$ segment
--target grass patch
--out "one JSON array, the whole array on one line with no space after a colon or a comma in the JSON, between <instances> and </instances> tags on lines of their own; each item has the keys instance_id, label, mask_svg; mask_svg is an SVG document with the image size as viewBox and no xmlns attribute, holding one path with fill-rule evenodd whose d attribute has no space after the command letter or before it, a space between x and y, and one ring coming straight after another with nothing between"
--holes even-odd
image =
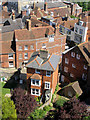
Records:
<instances>
[{"instance_id":1,"label":"grass patch","mask_svg":"<svg viewBox=\"0 0 90 120\"><path fill-rule=\"evenodd\" d=\"M5 94L10 94L10 89L6 88L3 88L6 83L2 82L0 82L0 84L2 91L2 96L5 96Z\"/></svg>"}]
</instances>

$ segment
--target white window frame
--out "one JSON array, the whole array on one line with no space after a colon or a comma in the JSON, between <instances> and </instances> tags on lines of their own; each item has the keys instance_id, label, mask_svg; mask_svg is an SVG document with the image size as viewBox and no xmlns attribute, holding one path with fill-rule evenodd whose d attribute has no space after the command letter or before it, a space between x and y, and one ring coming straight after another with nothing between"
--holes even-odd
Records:
<instances>
[{"instance_id":1,"label":"white window frame","mask_svg":"<svg viewBox=\"0 0 90 120\"><path fill-rule=\"evenodd\" d=\"M45 89L50 89L50 85L50 82L46 82L45 80ZM49 86L48 88L47 86L48 86ZM47 84L48 84L49 85L47 85Z\"/></svg>"},{"instance_id":2,"label":"white window frame","mask_svg":"<svg viewBox=\"0 0 90 120\"><path fill-rule=\"evenodd\" d=\"M69 64L69 62L68 58L65 58L65 64Z\"/></svg>"},{"instance_id":3,"label":"white window frame","mask_svg":"<svg viewBox=\"0 0 90 120\"><path fill-rule=\"evenodd\" d=\"M46 75L47 77L51 77L51 71L46 71ZM50 75L47 74L47 72L50 72Z\"/></svg>"},{"instance_id":4,"label":"white window frame","mask_svg":"<svg viewBox=\"0 0 90 120\"><path fill-rule=\"evenodd\" d=\"M75 52L71 52L71 56L74 57L75 57Z\"/></svg>"},{"instance_id":5,"label":"white window frame","mask_svg":"<svg viewBox=\"0 0 90 120\"><path fill-rule=\"evenodd\" d=\"M13 65L10 65L10 63L9 63L9 67L14 67L14 62ZM10 61L8 62L13 62L14 61Z\"/></svg>"},{"instance_id":6,"label":"white window frame","mask_svg":"<svg viewBox=\"0 0 90 120\"><path fill-rule=\"evenodd\" d=\"M22 54L21 52L19 55L19 60L20 59L22 59L22 57L21 58L20 56L22 56Z\"/></svg>"},{"instance_id":7,"label":"white window frame","mask_svg":"<svg viewBox=\"0 0 90 120\"><path fill-rule=\"evenodd\" d=\"M70 77L74 77L74 74L70 73Z\"/></svg>"},{"instance_id":8,"label":"white window frame","mask_svg":"<svg viewBox=\"0 0 90 120\"><path fill-rule=\"evenodd\" d=\"M87 70L87 66L85 65L82 67L86 70Z\"/></svg>"},{"instance_id":9,"label":"white window frame","mask_svg":"<svg viewBox=\"0 0 90 120\"><path fill-rule=\"evenodd\" d=\"M28 45L25 45L24 48L24 50L28 50ZM27 46L27 47L26 48L26 46Z\"/></svg>"},{"instance_id":10,"label":"white window frame","mask_svg":"<svg viewBox=\"0 0 90 120\"><path fill-rule=\"evenodd\" d=\"M72 63L72 67L75 68L77 67Z\"/></svg>"},{"instance_id":11,"label":"white window frame","mask_svg":"<svg viewBox=\"0 0 90 120\"><path fill-rule=\"evenodd\" d=\"M31 88L31 95L40 96L40 89L38 89ZM36 94L36 90L39 90L39 94ZM33 94L33 89L35 90L35 94Z\"/></svg>"},{"instance_id":12,"label":"white window frame","mask_svg":"<svg viewBox=\"0 0 90 120\"><path fill-rule=\"evenodd\" d=\"M34 45L30 45L30 49L33 50L34 50Z\"/></svg>"},{"instance_id":13,"label":"white window frame","mask_svg":"<svg viewBox=\"0 0 90 120\"><path fill-rule=\"evenodd\" d=\"M40 74L40 72L39 72L40 71L39 69L35 69L35 73ZM38 71L39 70L39 71Z\"/></svg>"},{"instance_id":14,"label":"white window frame","mask_svg":"<svg viewBox=\"0 0 90 120\"><path fill-rule=\"evenodd\" d=\"M68 73L66 72L68 72L68 67L64 67L64 72Z\"/></svg>"},{"instance_id":15,"label":"white window frame","mask_svg":"<svg viewBox=\"0 0 90 120\"><path fill-rule=\"evenodd\" d=\"M8 59L12 59L14 58L10 56L13 56L13 53L9 53L11 54L8 54Z\"/></svg>"},{"instance_id":16,"label":"white window frame","mask_svg":"<svg viewBox=\"0 0 90 120\"><path fill-rule=\"evenodd\" d=\"M82 77L82 79L85 80L87 79L87 74L86 76L83 72Z\"/></svg>"},{"instance_id":17,"label":"white window frame","mask_svg":"<svg viewBox=\"0 0 90 120\"><path fill-rule=\"evenodd\" d=\"M46 44L44 42L42 45L43 50L44 49L46 48Z\"/></svg>"},{"instance_id":18,"label":"white window frame","mask_svg":"<svg viewBox=\"0 0 90 120\"><path fill-rule=\"evenodd\" d=\"M22 46L19 46L18 49L20 51L22 51Z\"/></svg>"},{"instance_id":19,"label":"white window frame","mask_svg":"<svg viewBox=\"0 0 90 120\"><path fill-rule=\"evenodd\" d=\"M24 53L24 58L27 59L28 59L28 53ZM25 57L25 54L27 54L27 57Z\"/></svg>"},{"instance_id":20,"label":"white window frame","mask_svg":"<svg viewBox=\"0 0 90 120\"><path fill-rule=\"evenodd\" d=\"M80 58L80 55L78 54L77 53L76 57L79 61Z\"/></svg>"},{"instance_id":21,"label":"white window frame","mask_svg":"<svg viewBox=\"0 0 90 120\"><path fill-rule=\"evenodd\" d=\"M41 80L32 79L31 80L31 85L33 86L41 86ZM36 82L39 81L39 85L37 85L37 83ZM33 84L33 80L35 81L35 84Z\"/></svg>"}]
</instances>

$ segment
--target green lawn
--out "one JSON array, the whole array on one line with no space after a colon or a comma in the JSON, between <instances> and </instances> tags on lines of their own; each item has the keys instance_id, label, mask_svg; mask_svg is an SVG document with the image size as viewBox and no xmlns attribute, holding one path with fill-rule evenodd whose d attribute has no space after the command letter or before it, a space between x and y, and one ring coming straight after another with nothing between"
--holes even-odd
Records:
<instances>
[{"instance_id":1,"label":"green lawn","mask_svg":"<svg viewBox=\"0 0 90 120\"><path fill-rule=\"evenodd\" d=\"M4 88L2 87L6 84L4 82L0 82L0 86L1 90L0 89L0 94L2 94L2 96L5 96L5 94L9 94L10 93L10 89L6 88Z\"/></svg>"}]
</instances>

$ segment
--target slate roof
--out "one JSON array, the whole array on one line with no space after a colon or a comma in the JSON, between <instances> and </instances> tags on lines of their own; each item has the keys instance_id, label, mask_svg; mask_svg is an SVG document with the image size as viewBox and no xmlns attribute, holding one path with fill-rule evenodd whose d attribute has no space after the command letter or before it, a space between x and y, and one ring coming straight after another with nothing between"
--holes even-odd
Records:
<instances>
[{"instance_id":1,"label":"slate roof","mask_svg":"<svg viewBox=\"0 0 90 120\"><path fill-rule=\"evenodd\" d=\"M2 33L7 32L13 31L17 29L22 29L22 22L21 18L19 18L14 21L12 19L8 18L9 19L4 19L3 18L2 23L5 23L7 20L10 24L11 25L2 26Z\"/></svg>"},{"instance_id":2,"label":"slate roof","mask_svg":"<svg viewBox=\"0 0 90 120\"><path fill-rule=\"evenodd\" d=\"M62 2L56 2L52 3L54 2L49 2L48 4L47 2L48 8L48 9L53 8L63 7L68 6L66 5ZM44 2L37 2L39 3L35 3L35 6L41 9L44 9ZM32 7L32 4L31 5Z\"/></svg>"},{"instance_id":3,"label":"slate roof","mask_svg":"<svg viewBox=\"0 0 90 120\"><path fill-rule=\"evenodd\" d=\"M39 57L41 56L37 53L37 55L32 55L26 66L28 68L32 68L42 70L55 71L57 67L57 65L58 65L60 60L60 56L54 54L50 55L50 57L45 60Z\"/></svg>"}]
</instances>

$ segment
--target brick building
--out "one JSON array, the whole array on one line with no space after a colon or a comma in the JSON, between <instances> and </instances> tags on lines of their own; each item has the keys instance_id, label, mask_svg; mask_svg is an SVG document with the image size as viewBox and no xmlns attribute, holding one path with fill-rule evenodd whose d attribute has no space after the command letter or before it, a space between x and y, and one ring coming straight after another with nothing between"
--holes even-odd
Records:
<instances>
[{"instance_id":1,"label":"brick building","mask_svg":"<svg viewBox=\"0 0 90 120\"><path fill-rule=\"evenodd\" d=\"M51 26L31 27L31 20L27 20L27 29L17 30L15 30L15 37L16 53L16 66L17 68L21 66L22 64L27 63L29 59L34 51L37 51L43 48L48 50L49 52L49 54L54 53L58 54L58 55L62 56L62 53L65 49L66 36L64 35L59 34L59 31L58 26L55 31Z\"/></svg>"},{"instance_id":2,"label":"brick building","mask_svg":"<svg viewBox=\"0 0 90 120\"><path fill-rule=\"evenodd\" d=\"M89 50L90 46L90 42L84 42L77 46L75 46L72 48L64 52L63 51L62 62L62 69L61 67L62 71L61 69L62 73L61 80L63 82L69 82L67 83L72 82L78 80L83 83L83 84L89 86L90 88L90 78L89 80L90 74L89 76L90 70L90 48Z\"/></svg>"},{"instance_id":3,"label":"brick building","mask_svg":"<svg viewBox=\"0 0 90 120\"><path fill-rule=\"evenodd\" d=\"M50 55L49 55L47 50L41 50L37 52L34 52L30 59L29 60L27 66L26 64L27 70L27 76L28 86L28 90L31 94L32 95L37 96L35 97L41 96L42 100L47 101L53 93L54 93L55 89L56 86L59 81L58 72L60 60L60 56L54 54Z\"/></svg>"}]
</instances>

